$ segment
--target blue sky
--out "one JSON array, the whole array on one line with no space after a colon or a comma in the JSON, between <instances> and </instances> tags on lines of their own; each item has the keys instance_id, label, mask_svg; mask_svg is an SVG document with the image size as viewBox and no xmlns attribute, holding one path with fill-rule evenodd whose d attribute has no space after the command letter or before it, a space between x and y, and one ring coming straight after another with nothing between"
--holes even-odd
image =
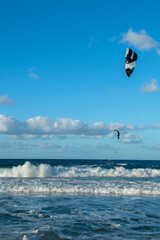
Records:
<instances>
[{"instance_id":1,"label":"blue sky","mask_svg":"<svg viewBox=\"0 0 160 240\"><path fill-rule=\"evenodd\" d=\"M29 1L13 1L9 0L1 3L0 14L0 27L1 31L0 46L0 74L1 78L0 85L0 158L57 158L136 159L160 159L160 115L159 111L160 89L160 45L159 24L160 20L159 13L160 5L159 1L135 1L131 4L127 1L83 0ZM128 46L138 54L137 64L131 77L127 78L124 71L125 52ZM115 139L114 128L120 129L121 135L120 140Z\"/></svg>"}]
</instances>

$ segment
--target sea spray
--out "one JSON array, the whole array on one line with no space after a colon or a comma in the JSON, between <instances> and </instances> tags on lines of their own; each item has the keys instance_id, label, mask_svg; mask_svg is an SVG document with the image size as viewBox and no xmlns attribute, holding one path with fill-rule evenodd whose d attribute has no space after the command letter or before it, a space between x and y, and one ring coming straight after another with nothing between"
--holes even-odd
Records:
<instances>
[{"instance_id":1,"label":"sea spray","mask_svg":"<svg viewBox=\"0 0 160 240\"><path fill-rule=\"evenodd\" d=\"M34 165L27 161L24 165L20 165L16 167L15 166L10 169L5 169L1 170L0 175L0 177L11 177L26 178L43 177L50 177L54 174L52 174L53 169L50 165L46 164L41 164L37 166Z\"/></svg>"},{"instance_id":2,"label":"sea spray","mask_svg":"<svg viewBox=\"0 0 160 240\"><path fill-rule=\"evenodd\" d=\"M127 169L123 166L106 169L107 168L96 166L98 167L92 166L72 166L68 167L62 166L52 166L48 164L41 164L35 165L27 161L23 165L15 166L11 167L13 168L1 168L0 173L0 177L4 177L19 178L35 178L62 177L70 178L77 177L83 178L86 177L100 177L125 178L123 177L132 178L142 178L159 177L160 175L160 170L158 169L144 168L139 168Z\"/></svg>"}]
</instances>

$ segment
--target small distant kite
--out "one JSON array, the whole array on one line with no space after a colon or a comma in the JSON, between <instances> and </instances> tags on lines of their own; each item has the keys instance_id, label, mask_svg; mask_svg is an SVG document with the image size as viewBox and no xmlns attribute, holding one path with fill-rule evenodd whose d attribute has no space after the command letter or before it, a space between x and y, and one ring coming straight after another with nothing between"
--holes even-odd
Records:
<instances>
[{"instance_id":1,"label":"small distant kite","mask_svg":"<svg viewBox=\"0 0 160 240\"><path fill-rule=\"evenodd\" d=\"M127 48L125 58L125 72L128 77L130 77L134 69L136 64L137 58L138 57L136 53L129 48Z\"/></svg>"},{"instance_id":2,"label":"small distant kite","mask_svg":"<svg viewBox=\"0 0 160 240\"><path fill-rule=\"evenodd\" d=\"M116 132L118 140L119 138L120 140L120 132L116 129L113 130Z\"/></svg>"}]
</instances>

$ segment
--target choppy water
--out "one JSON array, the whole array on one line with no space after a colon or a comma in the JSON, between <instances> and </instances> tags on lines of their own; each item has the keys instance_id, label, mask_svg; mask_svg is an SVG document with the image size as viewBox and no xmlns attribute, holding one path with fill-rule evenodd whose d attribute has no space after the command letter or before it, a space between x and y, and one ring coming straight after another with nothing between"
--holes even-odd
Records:
<instances>
[{"instance_id":1,"label":"choppy water","mask_svg":"<svg viewBox=\"0 0 160 240\"><path fill-rule=\"evenodd\" d=\"M108 240L113 239L117 240L122 239L160 239L160 161L106 160L6 160L0 160L0 239L5 240L21 240L76 239L106 239Z\"/></svg>"}]
</instances>

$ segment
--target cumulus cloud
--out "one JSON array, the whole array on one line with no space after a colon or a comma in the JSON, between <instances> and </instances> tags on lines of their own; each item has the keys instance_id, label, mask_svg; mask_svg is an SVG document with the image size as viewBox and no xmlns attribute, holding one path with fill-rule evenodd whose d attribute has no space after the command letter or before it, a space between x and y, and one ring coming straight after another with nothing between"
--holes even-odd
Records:
<instances>
[{"instance_id":1,"label":"cumulus cloud","mask_svg":"<svg viewBox=\"0 0 160 240\"><path fill-rule=\"evenodd\" d=\"M40 116L34 117L29 119L24 122L21 122L12 117L5 115L0 115L0 133L3 134L12 135L12 138L27 139L39 138L48 139L54 138L57 135L60 139L64 139L65 135L69 134L70 138L74 138L77 134L81 138L101 138L105 136L111 137L112 133L115 128L120 130L123 134L127 131L135 130L137 127L133 125L126 125L119 123L109 123L107 126L103 121L96 122L92 124L78 120L74 120L69 118L60 118L55 121L46 117Z\"/></svg>"},{"instance_id":2,"label":"cumulus cloud","mask_svg":"<svg viewBox=\"0 0 160 240\"><path fill-rule=\"evenodd\" d=\"M14 101L8 98L8 95L3 95L5 96L0 96L0 104L3 105L13 105L14 103Z\"/></svg>"},{"instance_id":3,"label":"cumulus cloud","mask_svg":"<svg viewBox=\"0 0 160 240\"><path fill-rule=\"evenodd\" d=\"M107 126L103 121L96 122L92 124L78 120L76 120L65 118L60 118L55 121L46 117L40 116L34 117L29 119L24 122L21 122L12 117L4 115L0 115L0 133L8 135L9 140L10 139L30 140L37 139L54 139L52 138L65 139L68 134L70 138L75 138L77 135L79 138L94 139L101 139L106 136L110 138L116 137L115 136L113 131L115 128L121 130L122 142L128 143L139 142L143 139L142 136L136 135L131 135L129 132L137 129L137 127L133 125L125 125L121 123L109 123ZM141 129L145 129L145 126L141 127ZM157 125L156 127L158 128L160 125Z\"/></svg>"},{"instance_id":4,"label":"cumulus cloud","mask_svg":"<svg viewBox=\"0 0 160 240\"><path fill-rule=\"evenodd\" d=\"M54 125L54 121L47 118L48 117L36 116L38 117L31 118L27 120L25 124L26 126L26 131L29 133L40 134L53 133Z\"/></svg>"},{"instance_id":5,"label":"cumulus cloud","mask_svg":"<svg viewBox=\"0 0 160 240\"><path fill-rule=\"evenodd\" d=\"M87 122L83 122L79 120L75 120L68 118L59 118L61 119L57 119L57 120L54 124L54 128L56 132L68 133L73 134L80 134L83 128L83 131L87 131L88 127L88 123Z\"/></svg>"},{"instance_id":6,"label":"cumulus cloud","mask_svg":"<svg viewBox=\"0 0 160 240\"><path fill-rule=\"evenodd\" d=\"M144 92L160 92L160 89L158 85L158 81L156 79L152 79L149 83L144 83L146 84L142 87L141 91Z\"/></svg>"},{"instance_id":7,"label":"cumulus cloud","mask_svg":"<svg viewBox=\"0 0 160 240\"><path fill-rule=\"evenodd\" d=\"M119 129L120 130L124 129L125 125L124 127L124 124L118 123L109 123L108 128L113 131L115 129Z\"/></svg>"},{"instance_id":8,"label":"cumulus cloud","mask_svg":"<svg viewBox=\"0 0 160 240\"><path fill-rule=\"evenodd\" d=\"M23 132L23 123L22 123L14 118L9 116L4 115L0 115L0 133L7 134L19 134Z\"/></svg>"},{"instance_id":9,"label":"cumulus cloud","mask_svg":"<svg viewBox=\"0 0 160 240\"><path fill-rule=\"evenodd\" d=\"M29 119L24 122L21 122L12 117L4 115L0 115L0 133L11 135L19 135L19 138L27 138L32 139L35 135L39 136L43 135L43 138L53 138L55 134L59 135L59 138L65 138L65 134L69 134L71 138L75 137L75 135L78 135L85 138L90 137L96 136L96 138L100 138L104 136L109 135L115 128L120 130L124 132L128 130L132 130L136 129L136 126L132 125L126 125L119 123L110 123L107 125L103 122L102 121L96 122L92 124L78 120L74 120L69 118L62 118L58 119L55 121L46 117L40 116L34 117Z\"/></svg>"},{"instance_id":10,"label":"cumulus cloud","mask_svg":"<svg viewBox=\"0 0 160 240\"><path fill-rule=\"evenodd\" d=\"M147 34L145 30L142 30L138 32L134 32L131 28L128 31L128 32L122 34L122 39L119 41L123 43L128 43L136 48L140 50L146 49L157 48L160 44L156 41L150 36Z\"/></svg>"},{"instance_id":11,"label":"cumulus cloud","mask_svg":"<svg viewBox=\"0 0 160 240\"><path fill-rule=\"evenodd\" d=\"M125 125L121 123L109 123L108 125L108 129L112 131L115 129L121 130L122 131L131 130L135 130L137 127L134 125L130 125L132 124Z\"/></svg>"},{"instance_id":12,"label":"cumulus cloud","mask_svg":"<svg viewBox=\"0 0 160 240\"><path fill-rule=\"evenodd\" d=\"M144 138L142 135L128 133L126 134L124 134L122 138L122 142L125 143L141 143Z\"/></svg>"}]
</instances>

